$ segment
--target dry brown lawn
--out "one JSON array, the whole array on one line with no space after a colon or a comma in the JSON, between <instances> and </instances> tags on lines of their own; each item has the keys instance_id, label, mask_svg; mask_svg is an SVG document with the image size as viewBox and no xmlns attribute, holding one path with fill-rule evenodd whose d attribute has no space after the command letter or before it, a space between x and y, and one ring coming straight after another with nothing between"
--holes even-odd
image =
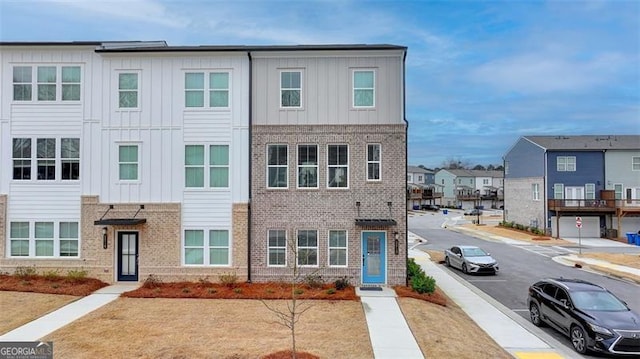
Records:
<instances>
[{"instance_id":1,"label":"dry brown lawn","mask_svg":"<svg viewBox=\"0 0 640 359\"><path fill-rule=\"evenodd\" d=\"M8 332L39 317L67 304L79 298L75 296L21 292L5 291L0 291L0 335Z\"/></svg>"}]
</instances>

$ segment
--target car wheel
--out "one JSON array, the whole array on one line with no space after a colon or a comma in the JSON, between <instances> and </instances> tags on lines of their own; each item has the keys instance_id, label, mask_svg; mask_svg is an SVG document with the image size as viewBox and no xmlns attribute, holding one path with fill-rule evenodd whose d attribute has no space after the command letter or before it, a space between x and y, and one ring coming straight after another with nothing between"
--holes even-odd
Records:
<instances>
[{"instance_id":1,"label":"car wheel","mask_svg":"<svg viewBox=\"0 0 640 359\"><path fill-rule=\"evenodd\" d=\"M543 321L542 323L540 311L538 305L534 303L532 303L529 309L531 322L536 326L540 327L543 326Z\"/></svg>"},{"instance_id":2,"label":"car wheel","mask_svg":"<svg viewBox=\"0 0 640 359\"><path fill-rule=\"evenodd\" d=\"M461 268L463 272L463 273L468 274L468 271L466 263L463 263L462 266L462 268Z\"/></svg>"},{"instance_id":3,"label":"car wheel","mask_svg":"<svg viewBox=\"0 0 640 359\"><path fill-rule=\"evenodd\" d=\"M576 352L584 355L587 351L586 339L584 330L578 325L574 325L571 329L570 334L572 344Z\"/></svg>"},{"instance_id":4,"label":"car wheel","mask_svg":"<svg viewBox=\"0 0 640 359\"><path fill-rule=\"evenodd\" d=\"M445 259L445 264L448 268L449 267L451 266L450 261L448 256L446 256Z\"/></svg>"}]
</instances>

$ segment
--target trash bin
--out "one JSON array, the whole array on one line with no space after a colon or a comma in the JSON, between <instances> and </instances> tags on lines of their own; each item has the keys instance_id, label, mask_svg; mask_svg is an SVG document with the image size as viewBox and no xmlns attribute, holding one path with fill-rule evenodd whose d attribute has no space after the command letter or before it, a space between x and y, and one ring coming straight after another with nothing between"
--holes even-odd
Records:
<instances>
[{"instance_id":1,"label":"trash bin","mask_svg":"<svg viewBox=\"0 0 640 359\"><path fill-rule=\"evenodd\" d=\"M443 214L446 215L448 214L448 210L447 209L443 209Z\"/></svg>"},{"instance_id":2,"label":"trash bin","mask_svg":"<svg viewBox=\"0 0 640 359\"><path fill-rule=\"evenodd\" d=\"M414 205L413 208L413 210L420 210L420 205Z\"/></svg>"},{"instance_id":3,"label":"trash bin","mask_svg":"<svg viewBox=\"0 0 640 359\"><path fill-rule=\"evenodd\" d=\"M628 244L636 244L636 234L632 232L628 232L626 233Z\"/></svg>"}]
</instances>

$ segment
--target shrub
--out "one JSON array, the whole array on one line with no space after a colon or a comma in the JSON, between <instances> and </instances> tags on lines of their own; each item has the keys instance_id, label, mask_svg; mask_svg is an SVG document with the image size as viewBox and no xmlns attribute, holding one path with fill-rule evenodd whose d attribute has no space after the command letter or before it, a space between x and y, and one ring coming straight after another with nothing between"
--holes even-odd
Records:
<instances>
[{"instance_id":1,"label":"shrub","mask_svg":"<svg viewBox=\"0 0 640 359\"><path fill-rule=\"evenodd\" d=\"M420 265L415 262L414 258L409 258L407 261L407 277L409 281L414 277L421 274L425 274L421 267Z\"/></svg>"},{"instance_id":2,"label":"shrub","mask_svg":"<svg viewBox=\"0 0 640 359\"><path fill-rule=\"evenodd\" d=\"M336 293L336 289L334 288L330 288L326 291L327 293L327 294L331 295Z\"/></svg>"},{"instance_id":3,"label":"shrub","mask_svg":"<svg viewBox=\"0 0 640 359\"><path fill-rule=\"evenodd\" d=\"M145 280L143 284L143 288L151 289L153 288L157 288L162 284L162 280L157 276L153 274L150 274Z\"/></svg>"},{"instance_id":4,"label":"shrub","mask_svg":"<svg viewBox=\"0 0 640 359\"><path fill-rule=\"evenodd\" d=\"M242 293L242 288L234 288L233 291L234 293L238 294Z\"/></svg>"},{"instance_id":5,"label":"shrub","mask_svg":"<svg viewBox=\"0 0 640 359\"><path fill-rule=\"evenodd\" d=\"M35 266L18 266L13 274L17 277L24 280L28 280L31 279L37 275L37 272Z\"/></svg>"},{"instance_id":6,"label":"shrub","mask_svg":"<svg viewBox=\"0 0 640 359\"><path fill-rule=\"evenodd\" d=\"M338 279L334 282L335 289L338 290L343 290L348 288L351 286L347 277L346 276Z\"/></svg>"},{"instance_id":7,"label":"shrub","mask_svg":"<svg viewBox=\"0 0 640 359\"><path fill-rule=\"evenodd\" d=\"M413 290L420 294L429 293L433 293L436 288L436 282L434 278L423 274L412 277L411 284Z\"/></svg>"},{"instance_id":8,"label":"shrub","mask_svg":"<svg viewBox=\"0 0 640 359\"><path fill-rule=\"evenodd\" d=\"M51 271L47 271L43 272L42 276L47 280L50 281L55 281L61 279L62 277L59 270L49 270Z\"/></svg>"},{"instance_id":9,"label":"shrub","mask_svg":"<svg viewBox=\"0 0 640 359\"><path fill-rule=\"evenodd\" d=\"M185 293L190 293L190 288L186 287L184 287L183 289L182 287L182 292Z\"/></svg>"},{"instance_id":10,"label":"shrub","mask_svg":"<svg viewBox=\"0 0 640 359\"><path fill-rule=\"evenodd\" d=\"M208 288L208 292L209 294L213 294L217 293L217 290L214 288Z\"/></svg>"},{"instance_id":11,"label":"shrub","mask_svg":"<svg viewBox=\"0 0 640 359\"><path fill-rule=\"evenodd\" d=\"M208 276L206 276L206 277L198 279L199 285L204 288L210 287L213 284L209 281Z\"/></svg>"},{"instance_id":12,"label":"shrub","mask_svg":"<svg viewBox=\"0 0 640 359\"><path fill-rule=\"evenodd\" d=\"M237 275L234 273L226 273L219 275L219 281L226 286L231 288L235 287L236 284L238 279Z\"/></svg>"},{"instance_id":13,"label":"shrub","mask_svg":"<svg viewBox=\"0 0 640 359\"><path fill-rule=\"evenodd\" d=\"M82 269L73 269L68 271L66 276L66 280L73 283L81 283L85 281L86 281L88 273L86 270Z\"/></svg>"},{"instance_id":14,"label":"shrub","mask_svg":"<svg viewBox=\"0 0 640 359\"><path fill-rule=\"evenodd\" d=\"M324 285L324 281L321 275L308 275L304 277L304 281L307 286L311 288L320 288Z\"/></svg>"},{"instance_id":15,"label":"shrub","mask_svg":"<svg viewBox=\"0 0 640 359\"><path fill-rule=\"evenodd\" d=\"M295 296L296 295L300 295L304 293L304 291L302 289L298 288L297 287L294 291Z\"/></svg>"}]
</instances>

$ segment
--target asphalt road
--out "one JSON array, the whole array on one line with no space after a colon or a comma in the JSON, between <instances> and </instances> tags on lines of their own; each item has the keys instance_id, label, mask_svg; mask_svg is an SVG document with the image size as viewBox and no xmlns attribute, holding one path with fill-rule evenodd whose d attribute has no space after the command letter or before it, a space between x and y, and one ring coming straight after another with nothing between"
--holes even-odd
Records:
<instances>
[{"instance_id":1,"label":"asphalt road","mask_svg":"<svg viewBox=\"0 0 640 359\"><path fill-rule=\"evenodd\" d=\"M542 278L552 277L578 278L604 286L614 293L636 311L640 313L640 285L605 276L555 262L552 257L564 254L577 253L578 249L574 246L563 247L559 246L550 247L527 244L515 245L472 237L452 230L456 224L469 223L456 211L447 214L429 212L419 215L410 216L408 222L409 230L419 236L427 240L426 244L417 245L415 249L442 251L446 248L459 244L476 245L488 251L499 262L500 272L497 276L489 275L466 275L456 269L449 268L451 273L464 279L524 318L529 318L526 302L529 285ZM571 348L570 340L549 328L544 328L545 332L552 336L561 343ZM608 252L619 252L619 248L600 247L596 248L582 247L583 254L590 251ZM584 358L607 357L600 355L584 356ZM447 224L448 229L442 228L442 224Z\"/></svg>"}]
</instances>

